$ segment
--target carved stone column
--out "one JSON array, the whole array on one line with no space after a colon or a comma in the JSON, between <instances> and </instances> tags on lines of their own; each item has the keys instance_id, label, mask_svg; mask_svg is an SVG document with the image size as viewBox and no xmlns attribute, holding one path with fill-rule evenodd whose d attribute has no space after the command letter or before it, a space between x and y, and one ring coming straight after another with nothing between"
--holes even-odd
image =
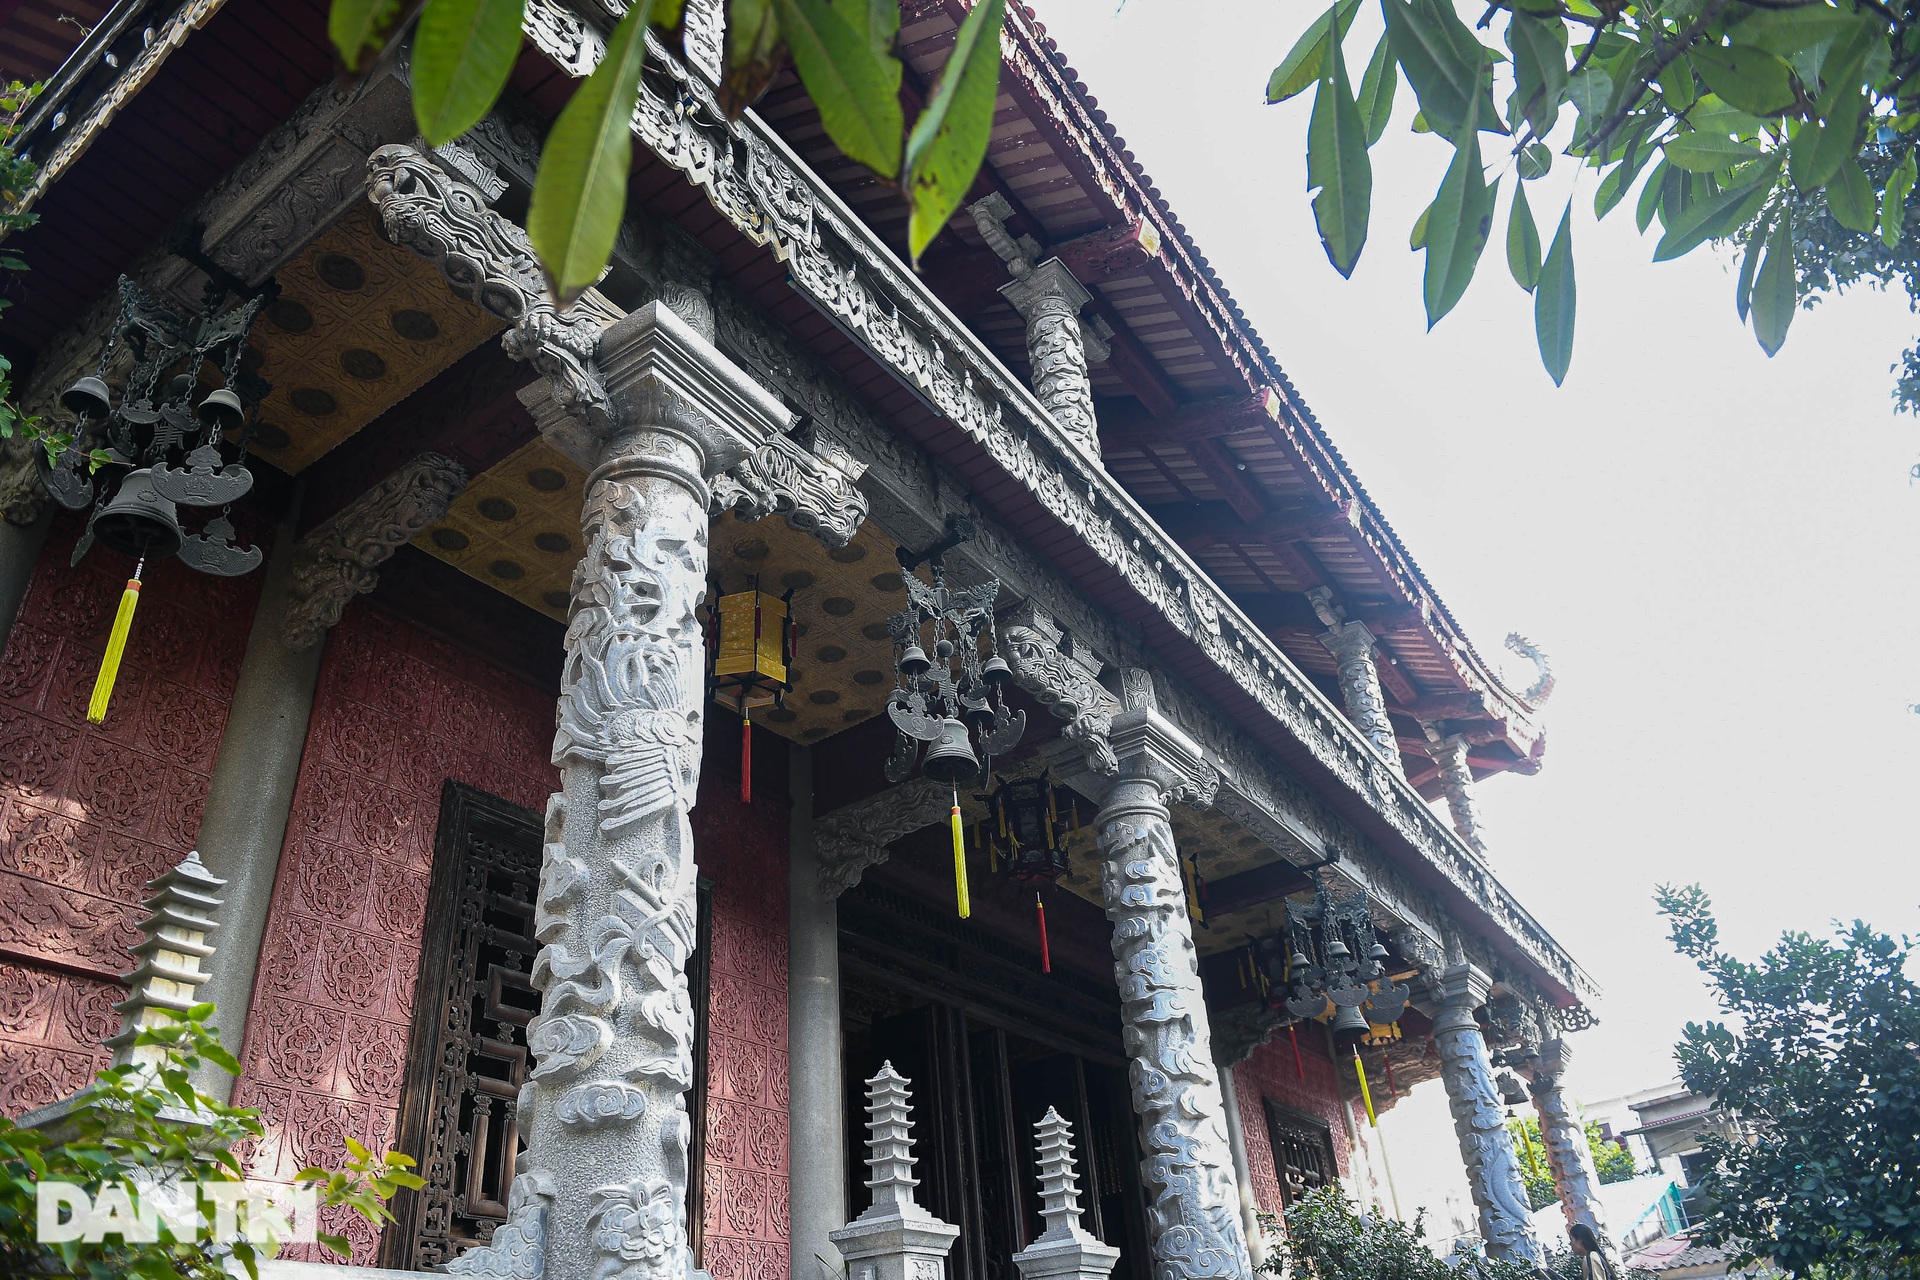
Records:
<instances>
[{"instance_id":1,"label":"carved stone column","mask_svg":"<svg viewBox=\"0 0 1920 1280\"><path fill-rule=\"evenodd\" d=\"M1123 1003L1123 1035L1143 1149L1142 1176L1149 1199L1149 1232L1156 1280L1196 1280L1200 1277L1249 1277L1251 1270L1222 1097L1180 868L1166 804L1172 800L1206 805L1219 785L1218 773L1202 760L1199 747L1154 710L1144 682L1130 682L1126 701L1132 708L1115 714L1107 743L1119 770L1108 780L1091 771L1072 780L1077 789L1107 785L1096 823L1117 983Z\"/></svg>"},{"instance_id":2,"label":"carved stone column","mask_svg":"<svg viewBox=\"0 0 1920 1280\"><path fill-rule=\"evenodd\" d=\"M1471 1192L1479 1213L1481 1232L1490 1256L1540 1263L1544 1255L1532 1231L1520 1168L1482 1034L1473 1012L1485 1001L1491 984L1487 975L1469 965L1455 965L1433 979L1442 1006L1433 1034Z\"/></svg>"},{"instance_id":3,"label":"carved stone column","mask_svg":"<svg viewBox=\"0 0 1920 1280\"><path fill-rule=\"evenodd\" d=\"M1221 1065L1220 1072L1223 1110L1237 1187L1242 1226L1251 1263L1256 1267L1267 1261L1268 1251L1265 1236L1259 1221L1260 1210L1252 1185L1249 1154L1247 1149L1232 1065Z\"/></svg>"},{"instance_id":4,"label":"carved stone column","mask_svg":"<svg viewBox=\"0 0 1920 1280\"><path fill-rule=\"evenodd\" d=\"M1387 712L1375 657L1376 639L1364 623L1355 621L1339 623L1320 636L1321 643L1337 658L1338 677L1345 707L1350 718L1390 767L1405 776L1396 733Z\"/></svg>"},{"instance_id":5,"label":"carved stone column","mask_svg":"<svg viewBox=\"0 0 1920 1280\"><path fill-rule=\"evenodd\" d=\"M1568 1224L1585 1223L1603 1243L1608 1240L1605 1212L1599 1197L1600 1182L1577 1103L1567 1093L1563 1084L1571 1059L1571 1048L1563 1038L1545 1041L1529 1087L1538 1115L1540 1128L1556 1190Z\"/></svg>"},{"instance_id":6,"label":"carved stone column","mask_svg":"<svg viewBox=\"0 0 1920 1280\"><path fill-rule=\"evenodd\" d=\"M1032 385L1037 396L1072 439L1096 459L1099 449L1087 355L1080 322L1080 311L1092 297L1059 258L1049 258L999 290L1026 320Z\"/></svg>"},{"instance_id":7,"label":"carved stone column","mask_svg":"<svg viewBox=\"0 0 1920 1280\"><path fill-rule=\"evenodd\" d=\"M1439 767L1441 784L1456 831L1469 846L1484 856L1487 851L1483 829L1473 795L1474 782L1468 760L1468 743L1461 734L1443 735L1432 725L1424 726L1428 737L1431 757Z\"/></svg>"},{"instance_id":8,"label":"carved stone column","mask_svg":"<svg viewBox=\"0 0 1920 1280\"><path fill-rule=\"evenodd\" d=\"M842 1021L836 893L824 882L813 815L813 750L796 744L789 748L790 839L789 860L788 987L789 998L788 1089L790 1125L789 1237L794 1280L836 1280L844 1274L837 1248L828 1236L848 1219L844 1109Z\"/></svg>"}]
</instances>

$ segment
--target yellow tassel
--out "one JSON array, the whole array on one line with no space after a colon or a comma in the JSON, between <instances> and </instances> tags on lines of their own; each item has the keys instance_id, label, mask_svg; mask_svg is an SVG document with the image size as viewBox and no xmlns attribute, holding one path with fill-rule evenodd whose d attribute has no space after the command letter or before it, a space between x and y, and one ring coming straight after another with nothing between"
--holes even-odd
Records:
<instances>
[{"instance_id":1,"label":"yellow tassel","mask_svg":"<svg viewBox=\"0 0 1920 1280\"><path fill-rule=\"evenodd\" d=\"M970 917L970 902L965 855L964 832L961 810L956 797L950 813L953 843L956 892L959 918L965 919Z\"/></svg>"},{"instance_id":2,"label":"yellow tassel","mask_svg":"<svg viewBox=\"0 0 1920 1280\"><path fill-rule=\"evenodd\" d=\"M1370 1126L1377 1128L1377 1119L1371 1098L1368 1083L1361 1058L1356 1047L1353 1060L1355 1065L1359 1085Z\"/></svg>"},{"instance_id":3,"label":"yellow tassel","mask_svg":"<svg viewBox=\"0 0 1920 1280\"><path fill-rule=\"evenodd\" d=\"M96 725L103 723L124 654L141 587L140 576L143 560L127 583L119 604L90 701L87 716L89 722Z\"/></svg>"}]
</instances>

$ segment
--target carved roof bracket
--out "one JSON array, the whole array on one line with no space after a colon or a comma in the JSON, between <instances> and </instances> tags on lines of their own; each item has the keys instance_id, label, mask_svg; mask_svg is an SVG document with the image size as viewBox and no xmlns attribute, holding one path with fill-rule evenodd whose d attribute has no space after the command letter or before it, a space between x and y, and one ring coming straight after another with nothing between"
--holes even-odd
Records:
<instances>
[{"instance_id":1,"label":"carved roof bracket","mask_svg":"<svg viewBox=\"0 0 1920 1280\"><path fill-rule=\"evenodd\" d=\"M944 822L949 818L952 790L924 777L918 777L836 810L814 821L814 843L820 867L820 882L824 892L836 897L858 883L866 869L886 860L892 843L916 831Z\"/></svg>"}]
</instances>

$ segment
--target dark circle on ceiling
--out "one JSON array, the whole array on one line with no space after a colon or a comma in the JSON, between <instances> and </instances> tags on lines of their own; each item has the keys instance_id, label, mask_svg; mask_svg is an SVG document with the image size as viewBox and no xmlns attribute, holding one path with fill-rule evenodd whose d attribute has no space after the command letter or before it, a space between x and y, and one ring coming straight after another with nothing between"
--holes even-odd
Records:
<instances>
[{"instance_id":1,"label":"dark circle on ceiling","mask_svg":"<svg viewBox=\"0 0 1920 1280\"><path fill-rule=\"evenodd\" d=\"M512 560L500 559L492 562L489 566L489 572L495 576L504 580L512 581L520 579L525 573L524 567Z\"/></svg>"},{"instance_id":2,"label":"dark circle on ceiling","mask_svg":"<svg viewBox=\"0 0 1920 1280\"><path fill-rule=\"evenodd\" d=\"M415 309L403 309L391 313L390 322L395 332L404 339L415 342L430 341L438 336L440 331L436 320L431 314Z\"/></svg>"},{"instance_id":3,"label":"dark circle on ceiling","mask_svg":"<svg viewBox=\"0 0 1920 1280\"><path fill-rule=\"evenodd\" d=\"M901 574L894 572L889 572L876 575L870 580L873 587L882 592L889 593L901 590L903 586L903 580Z\"/></svg>"},{"instance_id":4,"label":"dark circle on ceiling","mask_svg":"<svg viewBox=\"0 0 1920 1280\"><path fill-rule=\"evenodd\" d=\"M836 690L817 690L809 695L809 701L816 705L830 705L839 701L841 695Z\"/></svg>"},{"instance_id":5,"label":"dark circle on ceiling","mask_svg":"<svg viewBox=\"0 0 1920 1280\"><path fill-rule=\"evenodd\" d=\"M262 422L256 422L253 427L250 442L253 446L275 451L285 448L290 442L290 437L285 430L274 424Z\"/></svg>"},{"instance_id":6,"label":"dark circle on ceiling","mask_svg":"<svg viewBox=\"0 0 1920 1280\"><path fill-rule=\"evenodd\" d=\"M354 259L343 254L329 253L322 257L317 266L317 274L324 283L337 290L354 291L363 287L366 279L364 268Z\"/></svg>"},{"instance_id":7,"label":"dark circle on ceiling","mask_svg":"<svg viewBox=\"0 0 1920 1280\"><path fill-rule=\"evenodd\" d=\"M435 546L448 551L462 551L470 545L470 538L461 531L451 528L437 528L429 535Z\"/></svg>"},{"instance_id":8,"label":"dark circle on ceiling","mask_svg":"<svg viewBox=\"0 0 1920 1280\"><path fill-rule=\"evenodd\" d=\"M556 492L564 488L566 483L564 475L554 468L540 467L527 472L526 480L531 487L540 492Z\"/></svg>"},{"instance_id":9,"label":"dark circle on ceiling","mask_svg":"<svg viewBox=\"0 0 1920 1280\"><path fill-rule=\"evenodd\" d=\"M476 508L481 515L496 522L503 522L513 519L517 514L517 507L511 502L498 496L491 496L479 500Z\"/></svg>"},{"instance_id":10,"label":"dark circle on ceiling","mask_svg":"<svg viewBox=\"0 0 1920 1280\"><path fill-rule=\"evenodd\" d=\"M813 573L803 570L796 570L784 574L781 579L781 585L785 588L795 590L801 590L813 585L817 578Z\"/></svg>"},{"instance_id":11,"label":"dark circle on ceiling","mask_svg":"<svg viewBox=\"0 0 1920 1280\"><path fill-rule=\"evenodd\" d=\"M762 713L763 718L771 722L784 724L795 722L798 718L797 713L784 707L778 707Z\"/></svg>"},{"instance_id":12,"label":"dark circle on ceiling","mask_svg":"<svg viewBox=\"0 0 1920 1280\"><path fill-rule=\"evenodd\" d=\"M294 389L289 396L294 409L310 416L320 417L334 413L338 407L335 397L324 389L307 387Z\"/></svg>"},{"instance_id":13,"label":"dark circle on ceiling","mask_svg":"<svg viewBox=\"0 0 1920 1280\"><path fill-rule=\"evenodd\" d=\"M554 554L561 554L571 550L571 540L564 534L549 531L537 534L534 539L535 546L541 551Z\"/></svg>"},{"instance_id":14,"label":"dark circle on ceiling","mask_svg":"<svg viewBox=\"0 0 1920 1280\"><path fill-rule=\"evenodd\" d=\"M842 718L843 723L855 723L869 717L872 713L869 709L861 708L856 708L844 712Z\"/></svg>"},{"instance_id":15,"label":"dark circle on ceiling","mask_svg":"<svg viewBox=\"0 0 1920 1280\"><path fill-rule=\"evenodd\" d=\"M856 606L854 601L848 598L836 596L827 598L821 605L822 610L830 616L837 617L843 617L851 615L854 611Z\"/></svg>"},{"instance_id":16,"label":"dark circle on ceiling","mask_svg":"<svg viewBox=\"0 0 1920 1280\"><path fill-rule=\"evenodd\" d=\"M826 663L837 663L844 660L847 656L847 650L838 646L829 645L820 647L815 654L817 660Z\"/></svg>"},{"instance_id":17,"label":"dark circle on ceiling","mask_svg":"<svg viewBox=\"0 0 1920 1280\"><path fill-rule=\"evenodd\" d=\"M865 686L871 686L883 683L886 677L882 671L869 669L856 672L853 677L854 683Z\"/></svg>"},{"instance_id":18,"label":"dark circle on ceiling","mask_svg":"<svg viewBox=\"0 0 1920 1280\"><path fill-rule=\"evenodd\" d=\"M815 726L804 731L802 735L803 739L811 741L827 736L829 730L821 726Z\"/></svg>"},{"instance_id":19,"label":"dark circle on ceiling","mask_svg":"<svg viewBox=\"0 0 1920 1280\"><path fill-rule=\"evenodd\" d=\"M341 353L340 363L343 370L350 376L363 381L376 380L386 375L387 367L385 360L374 352L361 348L351 348Z\"/></svg>"},{"instance_id":20,"label":"dark circle on ceiling","mask_svg":"<svg viewBox=\"0 0 1920 1280\"><path fill-rule=\"evenodd\" d=\"M558 590L545 592L542 597L543 602L549 607L558 610L564 610L570 605L570 598L567 592Z\"/></svg>"},{"instance_id":21,"label":"dark circle on ceiling","mask_svg":"<svg viewBox=\"0 0 1920 1280\"><path fill-rule=\"evenodd\" d=\"M862 629L862 634L865 638L876 641L888 639L891 634L886 624L877 622L865 625Z\"/></svg>"},{"instance_id":22,"label":"dark circle on ceiling","mask_svg":"<svg viewBox=\"0 0 1920 1280\"><path fill-rule=\"evenodd\" d=\"M240 366L243 371L257 373L265 364L265 354L255 346L249 345L243 349Z\"/></svg>"},{"instance_id":23,"label":"dark circle on ceiling","mask_svg":"<svg viewBox=\"0 0 1920 1280\"><path fill-rule=\"evenodd\" d=\"M846 545L828 550L829 558L838 564L852 564L864 559L868 552L865 545L857 543L850 543Z\"/></svg>"},{"instance_id":24,"label":"dark circle on ceiling","mask_svg":"<svg viewBox=\"0 0 1920 1280\"><path fill-rule=\"evenodd\" d=\"M310 310L302 304L291 299L281 298L267 308L267 318L274 327L290 334L304 333L312 329L315 320Z\"/></svg>"},{"instance_id":25,"label":"dark circle on ceiling","mask_svg":"<svg viewBox=\"0 0 1920 1280\"><path fill-rule=\"evenodd\" d=\"M770 548L765 541L757 539L745 539L734 543L732 550L734 558L745 561L754 561L765 559L770 553Z\"/></svg>"}]
</instances>

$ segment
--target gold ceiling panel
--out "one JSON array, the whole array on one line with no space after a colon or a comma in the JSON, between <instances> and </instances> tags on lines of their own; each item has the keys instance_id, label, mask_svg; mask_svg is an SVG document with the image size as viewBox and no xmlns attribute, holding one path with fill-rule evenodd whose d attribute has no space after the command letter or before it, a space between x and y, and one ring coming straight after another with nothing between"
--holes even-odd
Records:
<instances>
[{"instance_id":1,"label":"gold ceiling panel","mask_svg":"<svg viewBox=\"0 0 1920 1280\"><path fill-rule=\"evenodd\" d=\"M714 521L710 531L711 573L726 594L751 588L757 576L760 589L779 596L792 587L798 650L784 707L756 711L755 721L791 740L812 744L881 712L893 683L891 646L884 619L904 607L905 599L893 543L868 524L848 547L830 549L776 517L748 524L730 515ZM579 522L585 473L537 439L474 480L440 522L416 536L415 545L532 608L564 622L573 569L581 554Z\"/></svg>"},{"instance_id":2,"label":"gold ceiling panel","mask_svg":"<svg viewBox=\"0 0 1920 1280\"><path fill-rule=\"evenodd\" d=\"M282 292L251 331L251 343L260 360L256 371L274 387L259 409L253 448L290 475L303 470L504 326L476 305L455 296L430 262L381 238L371 205L349 212L276 274Z\"/></svg>"}]
</instances>

